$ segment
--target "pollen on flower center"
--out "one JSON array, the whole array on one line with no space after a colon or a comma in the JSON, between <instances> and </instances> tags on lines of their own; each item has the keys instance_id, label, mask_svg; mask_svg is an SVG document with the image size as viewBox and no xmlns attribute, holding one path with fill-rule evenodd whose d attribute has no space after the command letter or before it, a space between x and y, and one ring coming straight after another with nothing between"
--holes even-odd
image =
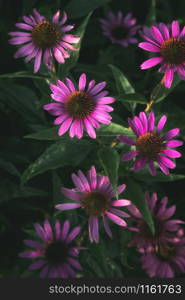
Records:
<instances>
[{"instance_id":1,"label":"pollen on flower center","mask_svg":"<svg viewBox=\"0 0 185 300\"><path fill-rule=\"evenodd\" d=\"M122 26L118 25L119 26L115 26L111 31L112 35L115 39L120 40L127 38L128 33L128 29Z\"/></svg>"},{"instance_id":2,"label":"pollen on flower center","mask_svg":"<svg viewBox=\"0 0 185 300\"><path fill-rule=\"evenodd\" d=\"M154 133L146 133L146 134L139 136L136 143L136 148L144 158L149 158L147 159L155 160L162 149L162 142L158 135Z\"/></svg>"},{"instance_id":3,"label":"pollen on flower center","mask_svg":"<svg viewBox=\"0 0 185 300\"><path fill-rule=\"evenodd\" d=\"M60 39L61 37L61 31L60 33L59 28L57 25L45 20L43 21L42 21L35 26L32 32L32 36L33 42L37 47L44 49L49 48L55 46Z\"/></svg>"},{"instance_id":4,"label":"pollen on flower center","mask_svg":"<svg viewBox=\"0 0 185 300\"><path fill-rule=\"evenodd\" d=\"M109 206L109 202L106 196L102 193L98 191L92 191L94 192L89 192L83 199L81 203L82 203L82 206L87 214L90 215L95 216L99 216L107 210Z\"/></svg>"},{"instance_id":5,"label":"pollen on flower center","mask_svg":"<svg viewBox=\"0 0 185 300\"><path fill-rule=\"evenodd\" d=\"M61 263L65 262L68 254L68 247L60 240L58 241L57 241L50 243L47 247L45 251L45 256L47 259L49 263L54 264Z\"/></svg>"},{"instance_id":6,"label":"pollen on flower center","mask_svg":"<svg viewBox=\"0 0 185 300\"><path fill-rule=\"evenodd\" d=\"M94 101L93 100L86 92L81 91L78 91L74 92L69 95L65 105L66 112L67 112L73 117L76 119L82 119L89 115L94 109L95 105Z\"/></svg>"},{"instance_id":7,"label":"pollen on flower center","mask_svg":"<svg viewBox=\"0 0 185 300\"><path fill-rule=\"evenodd\" d=\"M160 259L164 261L168 261L172 259L175 255L175 249L173 245L166 244L162 244L162 243L158 245L157 245L155 250L157 255Z\"/></svg>"},{"instance_id":8,"label":"pollen on flower center","mask_svg":"<svg viewBox=\"0 0 185 300\"><path fill-rule=\"evenodd\" d=\"M172 38L167 40L162 44L161 49L161 56L164 58L167 63L176 64L180 64L184 62L185 62L185 41L179 38Z\"/></svg>"}]
</instances>

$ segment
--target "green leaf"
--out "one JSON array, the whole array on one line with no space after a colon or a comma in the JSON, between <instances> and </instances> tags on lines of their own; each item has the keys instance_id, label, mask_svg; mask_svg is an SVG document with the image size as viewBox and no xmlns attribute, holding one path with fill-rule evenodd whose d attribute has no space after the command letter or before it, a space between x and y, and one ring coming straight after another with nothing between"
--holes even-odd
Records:
<instances>
[{"instance_id":1,"label":"green leaf","mask_svg":"<svg viewBox=\"0 0 185 300\"><path fill-rule=\"evenodd\" d=\"M98 153L99 159L102 166L106 174L109 178L113 188L116 193L117 186L118 176L118 171L120 160L120 159L119 155L115 149L109 147L105 147L101 149L100 149Z\"/></svg>"},{"instance_id":2,"label":"green leaf","mask_svg":"<svg viewBox=\"0 0 185 300\"><path fill-rule=\"evenodd\" d=\"M106 126L102 126L101 129L97 130L97 135L98 137L105 136L114 136L121 135L133 137L134 135L131 129L125 127L121 125L113 123L110 123L112 124ZM23 138L26 138L40 140L69 140L69 138L68 134L67 134L63 136L59 136L57 132L58 132L58 126L55 127L47 129L31 134L28 135Z\"/></svg>"},{"instance_id":3,"label":"green leaf","mask_svg":"<svg viewBox=\"0 0 185 300\"><path fill-rule=\"evenodd\" d=\"M12 175L19 177L20 177L20 174L16 167L10 162L0 158L0 168L4 169L5 170Z\"/></svg>"},{"instance_id":4,"label":"green leaf","mask_svg":"<svg viewBox=\"0 0 185 300\"><path fill-rule=\"evenodd\" d=\"M157 173L156 176L151 176L147 173L145 171L141 171L139 172L134 174L134 178L135 177L139 180L146 182L152 183L153 182L169 182L176 181L180 180L185 179L185 175L181 174L170 174L167 176L162 173Z\"/></svg>"},{"instance_id":5,"label":"green leaf","mask_svg":"<svg viewBox=\"0 0 185 300\"><path fill-rule=\"evenodd\" d=\"M149 26L156 22L156 0L151 0L150 8L146 18L146 20L145 24Z\"/></svg>"},{"instance_id":6,"label":"green leaf","mask_svg":"<svg viewBox=\"0 0 185 300\"><path fill-rule=\"evenodd\" d=\"M40 79L45 80L48 78L37 75L34 75L31 73L27 71L20 71L18 72L13 73L1 74L0 77L2 79L10 79L21 78L25 78Z\"/></svg>"},{"instance_id":7,"label":"green leaf","mask_svg":"<svg viewBox=\"0 0 185 300\"><path fill-rule=\"evenodd\" d=\"M136 181L129 178L126 185L126 192L125 192L127 199L131 200L136 206L139 210L143 216L144 219L148 225L151 230L151 231L154 235L155 231L155 229L153 219L150 211L146 202L144 194L141 187Z\"/></svg>"},{"instance_id":8,"label":"green leaf","mask_svg":"<svg viewBox=\"0 0 185 300\"><path fill-rule=\"evenodd\" d=\"M111 124L106 126L102 126L101 129L97 130L97 136L101 137L102 136L115 136L122 135L130 137L134 137L134 135L131 129L125 127L121 125L115 123L111 123Z\"/></svg>"},{"instance_id":9,"label":"green leaf","mask_svg":"<svg viewBox=\"0 0 185 300\"><path fill-rule=\"evenodd\" d=\"M94 10L100 6L104 5L105 4L111 0L95 0L91 1L85 0L71 0L68 5L63 9L69 14L70 18L77 18L85 16L85 15Z\"/></svg>"},{"instance_id":10,"label":"green leaf","mask_svg":"<svg viewBox=\"0 0 185 300\"><path fill-rule=\"evenodd\" d=\"M117 90L119 94L135 94L135 90L133 86L131 84L127 78L120 69L110 64L107 66L109 66L112 72L115 79L116 83ZM135 110L136 104L137 103L125 103L123 98L122 104L123 103L125 105L128 110L132 112Z\"/></svg>"},{"instance_id":11,"label":"green leaf","mask_svg":"<svg viewBox=\"0 0 185 300\"><path fill-rule=\"evenodd\" d=\"M157 103L165 99L174 89L181 81L181 79L176 75L175 75L171 88L167 88L163 85L161 83L157 84L155 88L153 90L151 94L150 99L154 101L156 103Z\"/></svg>"},{"instance_id":12,"label":"green leaf","mask_svg":"<svg viewBox=\"0 0 185 300\"><path fill-rule=\"evenodd\" d=\"M76 166L82 162L89 153L95 144L91 141L81 140L80 141L70 139L72 140L64 141L60 141L55 143L48 147L40 157L32 164L25 170L22 176L22 183L26 182L35 176L44 172L48 170L66 166Z\"/></svg>"},{"instance_id":13,"label":"green leaf","mask_svg":"<svg viewBox=\"0 0 185 300\"><path fill-rule=\"evenodd\" d=\"M141 104L145 104L146 106L147 101L144 95L142 95L138 93L134 93L132 94L120 94L117 96L115 96L116 99L120 101L124 102L124 101L132 103L132 102Z\"/></svg>"},{"instance_id":14,"label":"green leaf","mask_svg":"<svg viewBox=\"0 0 185 300\"><path fill-rule=\"evenodd\" d=\"M89 13L88 15L83 21L79 27L75 30L73 32L74 35L80 37L80 40L78 44L75 44L76 51L72 51L71 54L70 58L66 59L65 64L59 66L59 76L60 78L64 78L64 77L68 76L69 71L75 66L78 60L80 52L81 45L82 43L83 37L85 33L86 28L92 13Z\"/></svg>"},{"instance_id":15,"label":"green leaf","mask_svg":"<svg viewBox=\"0 0 185 300\"><path fill-rule=\"evenodd\" d=\"M1 81L0 84L0 101L1 101L6 105L7 105L12 109L16 111L20 114L21 114L24 119L28 121L27 122L35 124L43 124L44 122L43 114L39 112L36 108L36 102L38 101L37 97L34 92L30 89L24 86L13 84L9 81L7 82Z\"/></svg>"}]
</instances>

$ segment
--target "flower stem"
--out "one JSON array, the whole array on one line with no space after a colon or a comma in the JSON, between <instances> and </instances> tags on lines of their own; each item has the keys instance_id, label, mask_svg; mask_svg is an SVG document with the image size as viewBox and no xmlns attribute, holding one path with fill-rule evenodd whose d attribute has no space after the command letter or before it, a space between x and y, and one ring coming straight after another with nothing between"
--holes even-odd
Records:
<instances>
[{"instance_id":1,"label":"flower stem","mask_svg":"<svg viewBox=\"0 0 185 300\"><path fill-rule=\"evenodd\" d=\"M159 98L161 92L164 88L163 82L163 78L160 83L156 85L156 86L153 90L150 96L150 100L146 105L146 107L144 111L147 112L152 109L153 103L154 105Z\"/></svg>"}]
</instances>

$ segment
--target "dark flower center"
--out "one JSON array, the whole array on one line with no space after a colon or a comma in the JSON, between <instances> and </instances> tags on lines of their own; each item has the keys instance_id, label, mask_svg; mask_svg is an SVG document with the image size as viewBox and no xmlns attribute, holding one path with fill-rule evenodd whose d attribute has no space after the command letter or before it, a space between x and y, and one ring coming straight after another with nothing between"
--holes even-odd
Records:
<instances>
[{"instance_id":1,"label":"dark flower center","mask_svg":"<svg viewBox=\"0 0 185 300\"><path fill-rule=\"evenodd\" d=\"M146 134L139 136L136 143L136 149L140 152L141 156L150 160L155 160L162 149L162 142L158 135L154 133L146 133Z\"/></svg>"},{"instance_id":2,"label":"dark flower center","mask_svg":"<svg viewBox=\"0 0 185 300\"><path fill-rule=\"evenodd\" d=\"M111 31L112 36L116 39L119 40L126 39L128 35L128 29L123 26L118 25L120 26L115 26Z\"/></svg>"},{"instance_id":3,"label":"dark flower center","mask_svg":"<svg viewBox=\"0 0 185 300\"><path fill-rule=\"evenodd\" d=\"M161 49L161 56L165 59L166 63L175 64L180 64L184 62L185 62L185 41L184 41L179 38L172 38L168 40L167 40L162 44Z\"/></svg>"},{"instance_id":4,"label":"dark flower center","mask_svg":"<svg viewBox=\"0 0 185 300\"><path fill-rule=\"evenodd\" d=\"M32 36L33 42L36 46L42 49L50 48L56 45L60 41L61 35L61 31L60 33L59 28L57 25L45 20L43 21L42 21L35 26L32 32Z\"/></svg>"},{"instance_id":5,"label":"dark flower center","mask_svg":"<svg viewBox=\"0 0 185 300\"><path fill-rule=\"evenodd\" d=\"M68 255L68 248L65 243L64 243L61 241L55 241L48 245L45 251L45 256L50 264L54 264L63 263L65 262Z\"/></svg>"},{"instance_id":6,"label":"dark flower center","mask_svg":"<svg viewBox=\"0 0 185 300\"><path fill-rule=\"evenodd\" d=\"M106 196L102 193L98 191L94 191L92 192L88 192L90 193L86 194L81 203L82 203L82 206L87 214L90 215L95 216L99 216L103 214L108 208L109 206L109 202Z\"/></svg>"},{"instance_id":7,"label":"dark flower center","mask_svg":"<svg viewBox=\"0 0 185 300\"><path fill-rule=\"evenodd\" d=\"M155 231L155 233L154 235L146 222L143 219L139 225L140 230L141 234L144 238L148 240L153 241L157 240L161 235L163 231L163 227L161 223L160 223L158 219L157 221L154 217L153 219Z\"/></svg>"},{"instance_id":8,"label":"dark flower center","mask_svg":"<svg viewBox=\"0 0 185 300\"><path fill-rule=\"evenodd\" d=\"M95 105L95 104L92 98L85 92L79 91L75 91L77 92L74 92L69 95L65 105L66 105L66 110L70 115L76 119L82 119L89 115L94 109Z\"/></svg>"},{"instance_id":9,"label":"dark flower center","mask_svg":"<svg viewBox=\"0 0 185 300\"><path fill-rule=\"evenodd\" d=\"M175 258L176 253L175 248L173 245L165 244L160 244L158 245L157 245L155 250L156 252L156 254L161 260L166 261L170 261L174 256Z\"/></svg>"}]
</instances>

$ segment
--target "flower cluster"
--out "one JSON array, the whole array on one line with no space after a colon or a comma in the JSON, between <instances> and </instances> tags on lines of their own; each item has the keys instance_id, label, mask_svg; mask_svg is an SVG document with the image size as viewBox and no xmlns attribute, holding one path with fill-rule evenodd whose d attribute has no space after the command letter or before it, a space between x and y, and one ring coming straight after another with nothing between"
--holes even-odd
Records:
<instances>
[{"instance_id":1,"label":"flower cluster","mask_svg":"<svg viewBox=\"0 0 185 300\"><path fill-rule=\"evenodd\" d=\"M177 274L185 272L185 238L182 220L171 219L175 212L176 206L167 207L168 201L166 196L159 201L155 192L151 195L145 194L146 201L153 220L153 232L137 207L129 200L117 197L127 188L125 184L119 185L115 190L108 176L97 174L96 168L92 166L86 175L80 170L72 175L73 189L62 187L62 193L70 202L63 202L56 205L56 209L63 212L74 209L79 209L86 222L89 239L91 243L99 243L101 234L100 224L103 223L104 229L109 237L113 238L112 230L113 226L110 221L120 226L120 230L131 230L134 235L128 246L134 246L142 255L141 260L142 266L150 277L173 277ZM75 26L66 24L67 20L66 12L61 15L58 10L49 21L34 8L32 16L23 16L23 23L16 23L16 27L22 30L8 33L11 37L9 43L13 45L23 45L15 52L15 58L24 57L26 62L34 61L34 72L38 72L43 64L55 75L50 79L51 102L44 105L43 109L55 117L54 124L59 126L57 135L61 136L69 131L69 138L82 139L85 135L96 140L97 133L102 126L110 125L112 121L113 103L117 100L104 88L108 85L106 81L96 83L94 79L88 81L86 73L82 73L78 79L78 84L73 77L60 80L57 76L54 59L60 64L64 64L66 59L72 56L71 52L79 50L72 44L78 44L81 38L69 33ZM46 219L41 227L38 223L34 224L37 237L33 240L24 240L24 244L32 249L20 253L20 257L34 260L28 270L40 270L40 277L60 278L75 277L82 268L78 260L80 250L85 249L81 244L83 240L77 239L82 227L78 226L72 229L68 219L62 223L58 220L51 224ZM156 168L159 168L167 177L170 169L174 169L176 165L174 159L181 157L180 151L173 149L182 145L182 141L174 139L180 132L179 128L174 128L165 132L164 127L167 121L167 115L162 115L159 119L152 111L147 114L146 110L139 112L139 116L128 119L128 125L135 136L134 140L127 136L116 136L116 140L131 147L130 151L125 153L122 157L123 162L134 159L133 170L138 172L148 166L151 176L157 176ZM159 71L164 74L161 84L167 88L171 87L175 71L181 79L185 80L185 26L181 31L179 21L173 21L171 25L161 23L148 27L144 26L141 35L145 42L139 42L138 47L158 55L145 61L141 66L142 70L161 64ZM117 14L109 12L105 19L101 18L100 22L103 34L113 42L125 47L138 42L136 35L141 26L136 25L136 19L129 12L125 17L120 10ZM125 221L129 217L130 223Z\"/></svg>"},{"instance_id":2,"label":"flower cluster","mask_svg":"<svg viewBox=\"0 0 185 300\"><path fill-rule=\"evenodd\" d=\"M167 197L162 198L160 202L155 192L151 196L146 192L145 198L152 216L154 225L154 232L152 232L140 212L134 204L127 207L132 217L133 222L135 223L135 227L131 227L128 229L134 232L134 236L129 245L131 246L135 246L142 255L141 259L143 268L144 268L150 277L174 277L174 272L181 273L185 272L185 243L184 230L182 226L185 222L171 218L175 212L176 206L167 207L168 201Z\"/></svg>"}]
</instances>

